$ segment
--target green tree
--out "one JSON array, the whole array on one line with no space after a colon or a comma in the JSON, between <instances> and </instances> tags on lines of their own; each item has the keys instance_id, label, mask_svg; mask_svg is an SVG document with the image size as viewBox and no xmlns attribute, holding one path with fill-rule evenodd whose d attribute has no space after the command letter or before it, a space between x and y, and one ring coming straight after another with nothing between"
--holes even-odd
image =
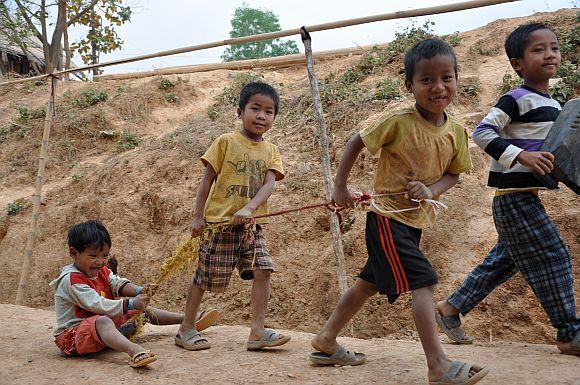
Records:
<instances>
[{"instance_id":1,"label":"green tree","mask_svg":"<svg viewBox=\"0 0 580 385\"><path fill-rule=\"evenodd\" d=\"M231 21L232 29L229 37L234 38L272 32L281 31L278 17L271 11L252 8L244 5L235 9L234 15ZM225 61L239 60L278 56L297 53L299 52L297 45L294 41L281 41L281 39L268 40L232 45L226 49L221 57Z\"/></svg>"}]
</instances>

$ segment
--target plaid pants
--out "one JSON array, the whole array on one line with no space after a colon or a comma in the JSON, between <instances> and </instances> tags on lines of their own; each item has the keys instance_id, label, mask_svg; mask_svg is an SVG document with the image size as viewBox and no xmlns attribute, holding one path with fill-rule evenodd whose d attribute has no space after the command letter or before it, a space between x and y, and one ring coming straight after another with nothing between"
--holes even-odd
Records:
<instances>
[{"instance_id":1,"label":"plaid pants","mask_svg":"<svg viewBox=\"0 0 580 385\"><path fill-rule=\"evenodd\" d=\"M519 271L530 286L550 319L551 323L557 330L557 340L565 342L572 340L580 330L580 320L576 314L571 255L560 234L546 212L539 198L531 193L524 192L495 196L493 202L493 216L498 236L498 241L481 264L472 271L457 290L447 300L464 315L472 309L494 289Z\"/></svg>"}]
</instances>

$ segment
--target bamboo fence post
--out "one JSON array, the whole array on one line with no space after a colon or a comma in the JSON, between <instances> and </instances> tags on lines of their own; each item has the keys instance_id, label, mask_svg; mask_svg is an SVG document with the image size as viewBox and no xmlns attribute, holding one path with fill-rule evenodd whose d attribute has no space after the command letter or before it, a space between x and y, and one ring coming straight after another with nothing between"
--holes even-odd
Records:
<instances>
[{"instance_id":1,"label":"bamboo fence post","mask_svg":"<svg viewBox=\"0 0 580 385\"><path fill-rule=\"evenodd\" d=\"M331 202L331 196L333 188L333 183L331 175L328 138L326 124L324 119L322 106L316 77L314 71L311 43L311 39L309 34L304 26L300 30L305 49L306 65L312 93L314 108L316 112L318 123L318 133L320 146L325 189L326 200ZM338 281L340 294L343 295L348 288L346 276L345 263L345 259L342 244L339 221L336 213L330 213L330 224L333 241L333 247L335 255Z\"/></svg>"},{"instance_id":2,"label":"bamboo fence post","mask_svg":"<svg viewBox=\"0 0 580 385\"><path fill-rule=\"evenodd\" d=\"M34 246L36 238L37 225L40 212L41 200L41 196L45 173L46 164L48 159L49 138L52 125L52 119L54 115L55 96L57 77L51 76L51 94L46 106L46 111L44 123L43 135L40 152L39 162L35 186L35 191L33 197L33 209L32 220L27 240L24 259L17 292L16 305L23 305L25 300L31 266L33 261L32 256Z\"/></svg>"}]
</instances>

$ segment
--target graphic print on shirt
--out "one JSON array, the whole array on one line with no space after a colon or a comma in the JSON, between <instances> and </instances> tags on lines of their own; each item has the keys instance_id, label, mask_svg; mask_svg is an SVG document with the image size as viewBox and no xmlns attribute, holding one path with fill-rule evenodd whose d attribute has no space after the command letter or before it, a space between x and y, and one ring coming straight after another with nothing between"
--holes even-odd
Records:
<instances>
[{"instance_id":1,"label":"graphic print on shirt","mask_svg":"<svg viewBox=\"0 0 580 385\"><path fill-rule=\"evenodd\" d=\"M244 154L243 159L234 162L228 161L229 165L233 167L234 172L238 175L248 176L248 181L249 185L229 185L226 190L226 198L227 198L237 195L241 197L246 197L252 199L263 185L264 179L267 169L266 162L263 160L251 160L248 154Z\"/></svg>"}]
</instances>

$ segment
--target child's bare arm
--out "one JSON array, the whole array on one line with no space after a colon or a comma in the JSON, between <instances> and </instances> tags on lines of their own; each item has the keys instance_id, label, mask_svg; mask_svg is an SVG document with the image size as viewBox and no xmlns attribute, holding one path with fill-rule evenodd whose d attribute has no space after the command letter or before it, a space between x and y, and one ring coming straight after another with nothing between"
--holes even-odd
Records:
<instances>
[{"instance_id":1,"label":"child's bare arm","mask_svg":"<svg viewBox=\"0 0 580 385\"><path fill-rule=\"evenodd\" d=\"M196 198L195 209L191 227L191 234L193 238L201 235L202 231L205 226L204 213L205 204L209 194L210 189L215 179L217 174L211 165L207 164L199 186Z\"/></svg>"},{"instance_id":2,"label":"child's bare arm","mask_svg":"<svg viewBox=\"0 0 580 385\"><path fill-rule=\"evenodd\" d=\"M337 170L334 189L332 195L332 200L340 206L351 208L354 206L352 196L347 187L347 180L350 172L357 158L361 151L365 146L358 132L357 134L353 135L346 145Z\"/></svg>"},{"instance_id":3,"label":"child's bare arm","mask_svg":"<svg viewBox=\"0 0 580 385\"><path fill-rule=\"evenodd\" d=\"M460 176L456 174L445 173L440 180L428 186L418 181L409 182L407 186L407 192L404 196L408 199L437 199L442 194L448 190L456 184Z\"/></svg>"},{"instance_id":4,"label":"child's bare arm","mask_svg":"<svg viewBox=\"0 0 580 385\"><path fill-rule=\"evenodd\" d=\"M234 215L231 222L235 225L239 225L247 222L251 218L254 211L261 205L266 202L274 190L275 187L276 173L274 170L268 170L266 174L264 182L262 186L258 191L252 200L241 209L237 211Z\"/></svg>"},{"instance_id":5,"label":"child's bare arm","mask_svg":"<svg viewBox=\"0 0 580 385\"><path fill-rule=\"evenodd\" d=\"M523 165L528 167L540 175L543 175L552 171L554 167L553 165L554 157L550 152L534 152L522 151L516 156L515 160Z\"/></svg>"}]
</instances>

